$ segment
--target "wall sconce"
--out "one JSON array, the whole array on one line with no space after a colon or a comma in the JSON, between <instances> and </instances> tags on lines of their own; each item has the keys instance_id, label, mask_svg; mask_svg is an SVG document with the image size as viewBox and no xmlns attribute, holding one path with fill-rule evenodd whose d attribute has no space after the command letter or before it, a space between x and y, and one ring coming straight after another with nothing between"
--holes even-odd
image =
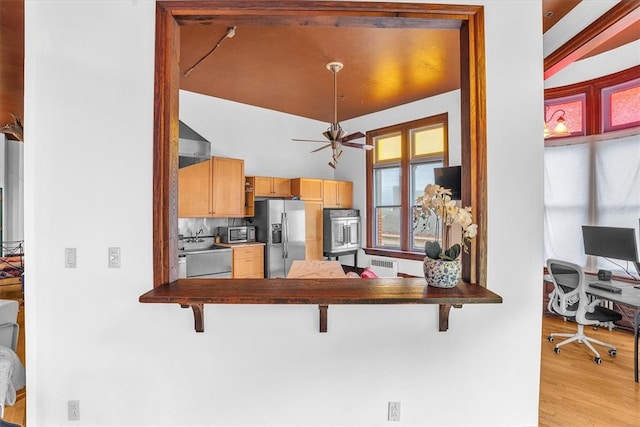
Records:
<instances>
[{"instance_id":1,"label":"wall sconce","mask_svg":"<svg viewBox=\"0 0 640 427\"><path fill-rule=\"evenodd\" d=\"M544 138L564 136L572 135L565 123L564 114L565 116L565 111L561 109L554 111L551 115L547 121L546 117L549 106L545 106ZM552 131L549 124L557 113L560 113L555 126Z\"/></svg>"}]
</instances>

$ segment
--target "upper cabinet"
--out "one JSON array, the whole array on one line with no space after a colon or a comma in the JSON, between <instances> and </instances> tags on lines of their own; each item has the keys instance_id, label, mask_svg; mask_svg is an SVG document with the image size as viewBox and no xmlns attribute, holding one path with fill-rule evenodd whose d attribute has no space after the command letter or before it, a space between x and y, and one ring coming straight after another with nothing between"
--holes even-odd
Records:
<instances>
[{"instance_id":1,"label":"upper cabinet","mask_svg":"<svg viewBox=\"0 0 640 427\"><path fill-rule=\"evenodd\" d=\"M353 183L349 181L345 181L323 180L323 202L324 208L353 208Z\"/></svg>"},{"instance_id":2,"label":"upper cabinet","mask_svg":"<svg viewBox=\"0 0 640 427\"><path fill-rule=\"evenodd\" d=\"M212 157L210 160L179 169L178 196L178 217L242 217L244 213L245 192L244 161L240 159L236 159L217 157Z\"/></svg>"},{"instance_id":3,"label":"upper cabinet","mask_svg":"<svg viewBox=\"0 0 640 427\"><path fill-rule=\"evenodd\" d=\"M254 193L255 197L291 197L291 178L264 177L256 176L255 178Z\"/></svg>"},{"instance_id":4,"label":"upper cabinet","mask_svg":"<svg viewBox=\"0 0 640 427\"><path fill-rule=\"evenodd\" d=\"M302 200L308 200L323 201L323 180L314 178L296 178L291 180L291 194L298 197Z\"/></svg>"},{"instance_id":5,"label":"upper cabinet","mask_svg":"<svg viewBox=\"0 0 640 427\"><path fill-rule=\"evenodd\" d=\"M247 217L254 217L255 203L254 191L255 183L255 177L251 176L245 176L245 187L244 216Z\"/></svg>"}]
</instances>

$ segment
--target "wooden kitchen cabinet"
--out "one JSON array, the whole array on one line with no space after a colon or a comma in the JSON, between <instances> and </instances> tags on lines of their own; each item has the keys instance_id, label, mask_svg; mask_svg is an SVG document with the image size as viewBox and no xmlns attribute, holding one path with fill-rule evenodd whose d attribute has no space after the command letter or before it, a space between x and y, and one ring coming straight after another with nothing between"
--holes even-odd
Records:
<instances>
[{"instance_id":1,"label":"wooden kitchen cabinet","mask_svg":"<svg viewBox=\"0 0 640 427\"><path fill-rule=\"evenodd\" d=\"M296 178L291 180L291 195L299 197L302 200L312 200L323 201L323 180L314 178Z\"/></svg>"},{"instance_id":2,"label":"wooden kitchen cabinet","mask_svg":"<svg viewBox=\"0 0 640 427\"><path fill-rule=\"evenodd\" d=\"M324 208L353 208L353 183L349 181L345 181L323 180L323 198Z\"/></svg>"},{"instance_id":3,"label":"wooden kitchen cabinet","mask_svg":"<svg viewBox=\"0 0 640 427\"><path fill-rule=\"evenodd\" d=\"M242 217L244 213L244 190L245 186L244 173L244 160L236 159L217 157L212 157L210 160L179 169L178 184L178 217Z\"/></svg>"},{"instance_id":4,"label":"wooden kitchen cabinet","mask_svg":"<svg viewBox=\"0 0 640 427\"><path fill-rule=\"evenodd\" d=\"M232 254L232 278L264 278L264 245L254 244L256 245L238 246L234 246Z\"/></svg>"},{"instance_id":5,"label":"wooden kitchen cabinet","mask_svg":"<svg viewBox=\"0 0 640 427\"><path fill-rule=\"evenodd\" d=\"M255 197L291 197L291 178L263 177L256 176L254 190Z\"/></svg>"},{"instance_id":6,"label":"wooden kitchen cabinet","mask_svg":"<svg viewBox=\"0 0 640 427\"><path fill-rule=\"evenodd\" d=\"M323 201L305 201L305 260L323 260Z\"/></svg>"},{"instance_id":7,"label":"wooden kitchen cabinet","mask_svg":"<svg viewBox=\"0 0 640 427\"><path fill-rule=\"evenodd\" d=\"M245 196L244 203L244 217L253 217L255 210L255 195L254 191L255 185L255 177L251 176L245 176L245 187L244 191Z\"/></svg>"},{"instance_id":8,"label":"wooden kitchen cabinet","mask_svg":"<svg viewBox=\"0 0 640 427\"><path fill-rule=\"evenodd\" d=\"M298 197L305 202L305 260L323 260L323 180L312 178L296 178L291 180L292 195Z\"/></svg>"}]
</instances>

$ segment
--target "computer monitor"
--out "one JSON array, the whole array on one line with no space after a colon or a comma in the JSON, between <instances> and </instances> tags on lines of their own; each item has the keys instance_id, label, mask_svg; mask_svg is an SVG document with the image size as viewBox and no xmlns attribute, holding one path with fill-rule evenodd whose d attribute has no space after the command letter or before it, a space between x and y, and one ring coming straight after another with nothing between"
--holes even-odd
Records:
<instances>
[{"instance_id":1,"label":"computer monitor","mask_svg":"<svg viewBox=\"0 0 640 427\"><path fill-rule=\"evenodd\" d=\"M589 226L583 225L582 228L585 255L590 255L632 262L640 275L640 264L638 258L638 254L636 240L636 232L634 228L609 227L597 226Z\"/></svg>"},{"instance_id":2,"label":"computer monitor","mask_svg":"<svg viewBox=\"0 0 640 427\"><path fill-rule=\"evenodd\" d=\"M452 166L448 167L434 168L434 180L436 184L451 190L452 194L452 200L461 200L461 166Z\"/></svg>"}]
</instances>

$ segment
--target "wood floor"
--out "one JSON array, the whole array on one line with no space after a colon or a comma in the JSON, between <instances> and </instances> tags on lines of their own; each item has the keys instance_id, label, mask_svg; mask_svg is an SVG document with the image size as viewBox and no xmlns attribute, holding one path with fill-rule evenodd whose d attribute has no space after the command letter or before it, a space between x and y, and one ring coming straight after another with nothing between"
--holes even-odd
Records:
<instances>
[{"instance_id":1,"label":"wood floor","mask_svg":"<svg viewBox=\"0 0 640 427\"><path fill-rule=\"evenodd\" d=\"M560 354L555 354L552 349L554 345L545 339L552 332L575 332L576 325L556 317L543 316L542 332L539 427L570 427L574 426L587 427L591 426L598 427L640 426L640 384L634 381L633 360L633 335L626 332L585 328L585 334L617 345L618 353L616 357L609 357L605 351L601 351L602 364L598 365L593 362L593 356L584 345L573 343L562 347ZM0 290L0 299L16 299L21 303L18 318L20 333L17 354L24 363L24 345L25 341L24 320L24 306L19 288L14 289L2 286ZM16 404L5 409L4 420L26 426L26 394L24 389L18 392Z\"/></svg>"},{"instance_id":2,"label":"wood floor","mask_svg":"<svg viewBox=\"0 0 640 427\"><path fill-rule=\"evenodd\" d=\"M633 358L633 334L614 330L585 328L585 335L613 344L617 347L617 356L611 357L599 346L595 347L601 353L602 364L598 365L594 362L592 353L582 344L573 343L563 346L559 354L553 352L554 345L563 339L551 343L546 338L551 332L564 332L571 333L576 330L576 325L556 317L544 316L541 355L541 372L539 418L539 426L544 427L599 426L597 427L640 426L640 384L634 381Z\"/></svg>"}]
</instances>

